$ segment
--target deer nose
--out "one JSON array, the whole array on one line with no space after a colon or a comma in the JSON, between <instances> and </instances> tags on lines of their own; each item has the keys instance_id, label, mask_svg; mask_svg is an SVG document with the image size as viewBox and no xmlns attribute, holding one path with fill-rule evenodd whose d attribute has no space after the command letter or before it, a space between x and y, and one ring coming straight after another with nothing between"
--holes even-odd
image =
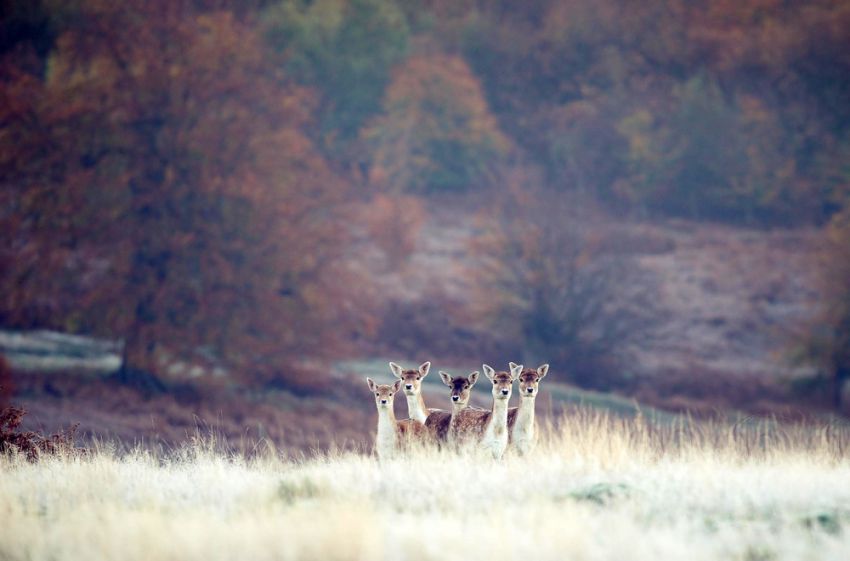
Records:
<instances>
[{"instance_id":1,"label":"deer nose","mask_svg":"<svg viewBox=\"0 0 850 561\"><path fill-rule=\"evenodd\" d=\"M407 390L411 390L413 387L413 385L411 384L406 384L405 387Z\"/></svg>"},{"instance_id":2,"label":"deer nose","mask_svg":"<svg viewBox=\"0 0 850 561\"><path fill-rule=\"evenodd\" d=\"M381 402L383 404L387 404L387 400L386 399L382 399Z\"/></svg>"},{"instance_id":3,"label":"deer nose","mask_svg":"<svg viewBox=\"0 0 850 561\"><path fill-rule=\"evenodd\" d=\"M507 395L509 394L509 390L505 389L502 389L501 391L502 395L508 396Z\"/></svg>"},{"instance_id":4,"label":"deer nose","mask_svg":"<svg viewBox=\"0 0 850 561\"><path fill-rule=\"evenodd\" d=\"M527 392L530 394L534 392L534 388L530 387L528 389L527 387Z\"/></svg>"},{"instance_id":5,"label":"deer nose","mask_svg":"<svg viewBox=\"0 0 850 561\"><path fill-rule=\"evenodd\" d=\"M453 401L457 401L459 400L459 396L455 395L451 396L451 397Z\"/></svg>"}]
</instances>

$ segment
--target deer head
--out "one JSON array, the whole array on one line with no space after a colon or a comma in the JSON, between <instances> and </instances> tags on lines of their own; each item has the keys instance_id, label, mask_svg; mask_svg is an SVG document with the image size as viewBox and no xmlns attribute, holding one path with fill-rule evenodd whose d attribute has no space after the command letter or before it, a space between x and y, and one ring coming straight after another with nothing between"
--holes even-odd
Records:
<instances>
[{"instance_id":1,"label":"deer head","mask_svg":"<svg viewBox=\"0 0 850 561\"><path fill-rule=\"evenodd\" d=\"M467 377L460 376L456 377L452 377L449 373L440 370L439 374L443 383L451 389L451 396L452 404L457 407L464 407L467 405L471 395L471 389L478 379L479 375L479 371L474 371Z\"/></svg>"},{"instance_id":2,"label":"deer head","mask_svg":"<svg viewBox=\"0 0 850 561\"><path fill-rule=\"evenodd\" d=\"M514 365L509 372L496 372L493 368L488 365L484 364L483 369L486 376L493 383L492 394L495 400L505 400L509 399L512 392L512 384L522 370L522 365Z\"/></svg>"},{"instance_id":3,"label":"deer head","mask_svg":"<svg viewBox=\"0 0 850 561\"><path fill-rule=\"evenodd\" d=\"M379 410L384 409L392 409L393 405L394 395L400 390L401 384L401 380L397 380L393 385L381 385L377 384L370 378L365 378L370 389L375 394L375 403Z\"/></svg>"},{"instance_id":4,"label":"deer head","mask_svg":"<svg viewBox=\"0 0 850 561\"><path fill-rule=\"evenodd\" d=\"M390 361L389 365L392 372L402 383L402 386L406 395L411 396L418 395L421 391L421 381L426 377L429 372L431 364L430 362L425 362L416 369L410 369L406 370L401 368L398 364Z\"/></svg>"},{"instance_id":5,"label":"deer head","mask_svg":"<svg viewBox=\"0 0 850 561\"><path fill-rule=\"evenodd\" d=\"M548 374L549 364L543 364L536 369L528 368L523 369L520 365L521 372L518 377L519 381L519 392L521 398L531 398L536 397L538 391L538 383ZM517 365L510 363L512 371Z\"/></svg>"}]
</instances>

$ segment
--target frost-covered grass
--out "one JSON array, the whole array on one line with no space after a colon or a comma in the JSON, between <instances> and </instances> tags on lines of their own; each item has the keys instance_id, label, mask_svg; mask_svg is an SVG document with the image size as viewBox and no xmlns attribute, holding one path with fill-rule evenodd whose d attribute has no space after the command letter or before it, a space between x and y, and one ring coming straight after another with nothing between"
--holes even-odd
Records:
<instances>
[{"instance_id":1,"label":"frost-covered grass","mask_svg":"<svg viewBox=\"0 0 850 561\"><path fill-rule=\"evenodd\" d=\"M56 458L32 464L15 457L0 461L0 560L86 560L349 559L532 560L635 559L846 560L850 558L850 454L845 448L847 429L801 427L727 426L654 427L639 420L623 421L589 413L566 419L529 458L506 457L503 461L423 450L407 458L381 464L366 454L334 453L294 459L267 454L250 459L220 453L201 445L168 455L139 452L121 455L102 450L82 459Z\"/></svg>"}]
</instances>

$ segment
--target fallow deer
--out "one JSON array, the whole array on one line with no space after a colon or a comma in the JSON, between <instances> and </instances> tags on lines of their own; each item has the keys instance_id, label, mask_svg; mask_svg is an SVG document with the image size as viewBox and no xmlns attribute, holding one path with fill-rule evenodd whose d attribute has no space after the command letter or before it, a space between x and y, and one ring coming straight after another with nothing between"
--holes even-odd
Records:
<instances>
[{"instance_id":1,"label":"fallow deer","mask_svg":"<svg viewBox=\"0 0 850 561\"><path fill-rule=\"evenodd\" d=\"M508 404L512 391L512 384L522 371L522 365L514 365L510 372L497 372L491 367L484 363L483 368L486 376L493 384L492 390L493 404L490 411L473 410L468 408L459 412L453 420L453 427L461 439L473 439L483 449L492 454L495 459L501 458L508 444L509 437L507 424L508 414Z\"/></svg>"},{"instance_id":2,"label":"fallow deer","mask_svg":"<svg viewBox=\"0 0 850 561\"><path fill-rule=\"evenodd\" d=\"M393 410L394 396L400 390L402 382L398 379L393 385L378 385L370 378L366 378L367 383L370 389L375 395L375 401L378 412L378 422L375 448L380 460L389 459L397 456L400 451L409 445L411 441L427 439L429 432L422 423L415 420L409 419L397 421Z\"/></svg>"},{"instance_id":3,"label":"fallow deer","mask_svg":"<svg viewBox=\"0 0 850 561\"><path fill-rule=\"evenodd\" d=\"M423 398L421 384L423 379L428 375L431 364L429 361L422 364L416 369L403 369L397 364L393 362L389 362L389 366L392 372L402 383L403 390L405 394L408 406L409 418L425 423L429 415L433 412L448 413L438 409L430 409L426 407Z\"/></svg>"},{"instance_id":4,"label":"fallow deer","mask_svg":"<svg viewBox=\"0 0 850 561\"><path fill-rule=\"evenodd\" d=\"M544 364L536 369L519 367L521 372L518 377L519 383L519 406L515 408L510 408L508 412L508 425L511 445L521 456L530 453L534 448L536 441L535 412L535 399L539 391L538 383L548 374L549 364ZM511 361L510 366L512 372L519 366Z\"/></svg>"},{"instance_id":5,"label":"fallow deer","mask_svg":"<svg viewBox=\"0 0 850 561\"><path fill-rule=\"evenodd\" d=\"M451 396L452 409L450 414L436 412L430 415L426 421L426 425L433 430L438 441L446 441L451 445L456 444L458 435L455 424L459 412L467 408L471 393L471 389L478 379L479 371L472 372L468 377L460 376L454 377L445 371L439 371L442 382L451 389Z\"/></svg>"}]
</instances>

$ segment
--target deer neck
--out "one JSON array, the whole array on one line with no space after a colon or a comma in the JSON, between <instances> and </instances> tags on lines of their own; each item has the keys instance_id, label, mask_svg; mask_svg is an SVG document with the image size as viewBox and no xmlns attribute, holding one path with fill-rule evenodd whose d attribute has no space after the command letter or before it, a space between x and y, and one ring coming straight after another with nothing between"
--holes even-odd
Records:
<instances>
[{"instance_id":1,"label":"deer neck","mask_svg":"<svg viewBox=\"0 0 850 561\"><path fill-rule=\"evenodd\" d=\"M533 427L535 419L535 403L536 397L520 397L520 401L518 406L516 418L514 426L526 428Z\"/></svg>"},{"instance_id":2,"label":"deer neck","mask_svg":"<svg viewBox=\"0 0 850 561\"><path fill-rule=\"evenodd\" d=\"M378 408L378 421L377 436L379 441L384 442L394 442L396 438L396 430L397 424L393 409L392 407Z\"/></svg>"},{"instance_id":3,"label":"deer neck","mask_svg":"<svg viewBox=\"0 0 850 561\"><path fill-rule=\"evenodd\" d=\"M498 399L494 398L493 403L490 424L495 427L500 427L498 426L507 427L508 408L508 399Z\"/></svg>"},{"instance_id":4,"label":"deer neck","mask_svg":"<svg viewBox=\"0 0 850 561\"><path fill-rule=\"evenodd\" d=\"M421 392L421 391L414 395L406 395L409 415L409 418L413 419L422 423L425 423L429 413L425 405Z\"/></svg>"}]
</instances>

